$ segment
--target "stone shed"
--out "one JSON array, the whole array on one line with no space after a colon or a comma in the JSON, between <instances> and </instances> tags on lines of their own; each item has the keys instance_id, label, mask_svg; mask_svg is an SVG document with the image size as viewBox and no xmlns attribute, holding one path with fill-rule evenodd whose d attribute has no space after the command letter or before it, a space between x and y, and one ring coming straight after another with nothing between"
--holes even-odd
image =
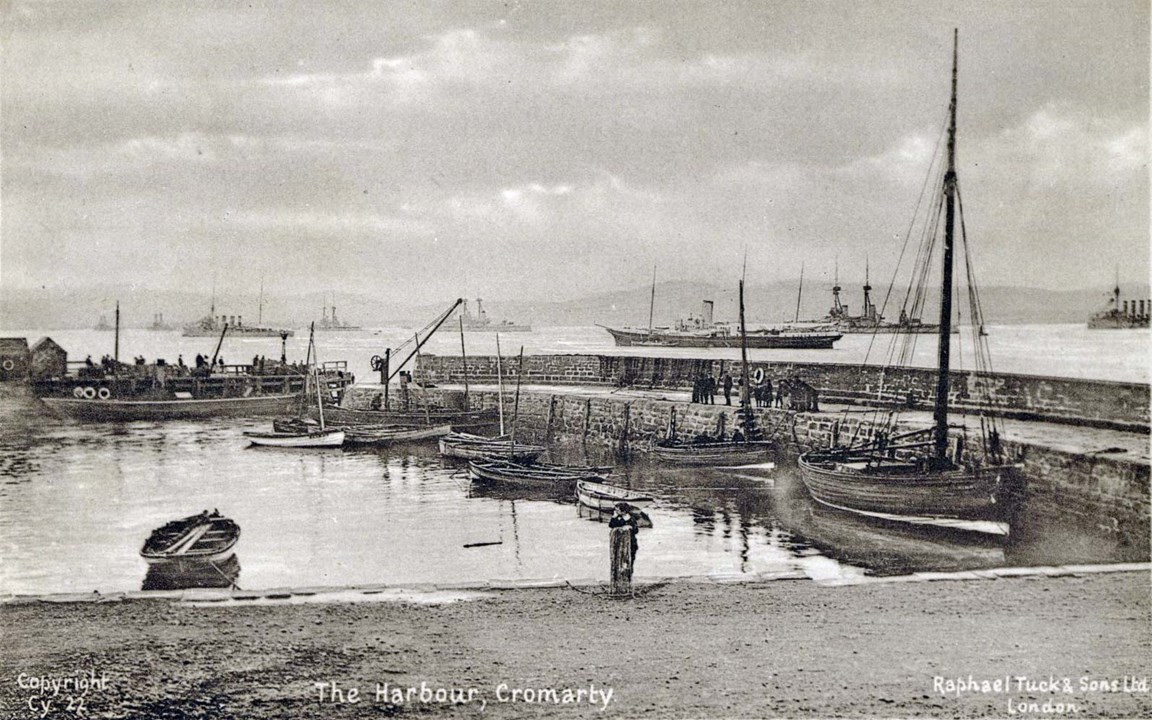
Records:
<instances>
[{"instance_id":1,"label":"stone shed","mask_svg":"<svg viewBox=\"0 0 1152 720\"><path fill-rule=\"evenodd\" d=\"M42 380L63 377L67 372L67 352L49 337L43 337L33 344L31 351L31 375L33 380Z\"/></svg>"},{"instance_id":2,"label":"stone shed","mask_svg":"<svg viewBox=\"0 0 1152 720\"><path fill-rule=\"evenodd\" d=\"M2 337L0 341L0 381L24 380L28 378L30 367L30 354L26 338Z\"/></svg>"}]
</instances>

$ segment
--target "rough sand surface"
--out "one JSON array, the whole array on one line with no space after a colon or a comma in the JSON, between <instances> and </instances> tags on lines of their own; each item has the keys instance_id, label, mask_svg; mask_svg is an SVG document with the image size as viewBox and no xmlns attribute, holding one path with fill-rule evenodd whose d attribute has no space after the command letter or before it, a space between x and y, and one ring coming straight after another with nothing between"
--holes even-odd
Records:
<instances>
[{"instance_id":1,"label":"rough sand surface","mask_svg":"<svg viewBox=\"0 0 1152 720\"><path fill-rule=\"evenodd\" d=\"M440 605L343 603L224 606L141 599L114 603L25 603L0 607L3 647L0 717L36 718L28 702L53 701L48 717L78 717L66 709L68 692L52 697L22 686L31 676L57 678L93 671L109 680L83 698L88 717L151 717L320 718L404 716L536 717L1040 717L1040 711L1013 715L1013 702L1074 703L1067 717L1152 717L1152 693L1082 691L1080 678L1115 681L1151 676L1152 630L1148 574L1136 572L1105 575L819 587L802 580L754 585L670 584L630 600L615 600L566 588L488 592L483 599ZM933 676L993 681L1004 676L1070 682L1073 693L1011 690L941 694L934 686ZM473 688L472 703L461 705L373 697L378 685L419 688L422 681L430 688ZM602 695L565 706L547 702L499 702L517 688L573 690L613 690L605 711ZM334 681L340 690L359 689L360 703L320 702L316 683Z\"/></svg>"}]
</instances>

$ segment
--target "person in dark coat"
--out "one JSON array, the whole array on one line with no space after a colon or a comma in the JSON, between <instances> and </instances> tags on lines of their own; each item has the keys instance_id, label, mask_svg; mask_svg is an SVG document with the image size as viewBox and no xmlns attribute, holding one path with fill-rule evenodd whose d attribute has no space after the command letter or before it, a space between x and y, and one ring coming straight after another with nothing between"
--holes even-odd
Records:
<instances>
[{"instance_id":1,"label":"person in dark coat","mask_svg":"<svg viewBox=\"0 0 1152 720\"><path fill-rule=\"evenodd\" d=\"M698 375L694 378L692 390L692 403L697 403L701 402L702 388L703 377Z\"/></svg>"},{"instance_id":2,"label":"person in dark coat","mask_svg":"<svg viewBox=\"0 0 1152 720\"><path fill-rule=\"evenodd\" d=\"M613 516L609 521L609 528L626 527L630 529L631 539L631 570L634 570L638 544L637 538L639 526L638 517L629 503L617 503L614 509ZM628 581L631 581L631 573L629 573Z\"/></svg>"},{"instance_id":3,"label":"person in dark coat","mask_svg":"<svg viewBox=\"0 0 1152 720\"><path fill-rule=\"evenodd\" d=\"M725 372L722 377L722 383L725 400L725 404L729 406L731 405L731 395L733 387L733 380L731 376L728 372Z\"/></svg>"},{"instance_id":4,"label":"person in dark coat","mask_svg":"<svg viewBox=\"0 0 1152 720\"><path fill-rule=\"evenodd\" d=\"M773 388L771 380L765 376L762 387L763 407L770 407L773 399Z\"/></svg>"},{"instance_id":5,"label":"person in dark coat","mask_svg":"<svg viewBox=\"0 0 1152 720\"><path fill-rule=\"evenodd\" d=\"M705 378L703 382L703 396L702 401L706 404L715 404L716 384L715 378L709 373Z\"/></svg>"}]
</instances>

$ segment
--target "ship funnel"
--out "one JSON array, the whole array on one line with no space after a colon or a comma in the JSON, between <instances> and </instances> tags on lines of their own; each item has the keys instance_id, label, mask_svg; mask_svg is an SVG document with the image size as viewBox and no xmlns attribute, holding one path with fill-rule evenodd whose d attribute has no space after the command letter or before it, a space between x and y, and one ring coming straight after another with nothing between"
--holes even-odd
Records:
<instances>
[{"instance_id":1,"label":"ship funnel","mask_svg":"<svg viewBox=\"0 0 1152 720\"><path fill-rule=\"evenodd\" d=\"M713 308L714 304L713 301L705 300L702 303L701 314L702 322L705 326L709 326L713 324Z\"/></svg>"}]
</instances>

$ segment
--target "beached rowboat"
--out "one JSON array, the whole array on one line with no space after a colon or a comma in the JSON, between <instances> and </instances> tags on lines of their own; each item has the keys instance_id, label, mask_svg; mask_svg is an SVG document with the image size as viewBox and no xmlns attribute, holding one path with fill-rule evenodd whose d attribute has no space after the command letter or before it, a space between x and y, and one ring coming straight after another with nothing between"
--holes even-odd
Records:
<instances>
[{"instance_id":1,"label":"beached rowboat","mask_svg":"<svg viewBox=\"0 0 1152 720\"><path fill-rule=\"evenodd\" d=\"M192 563L196 562L203 563L219 561L231 555L240 536L240 528L233 520L223 517L217 512L204 511L200 514L173 521L153 531L139 553L150 564L178 562Z\"/></svg>"}]
</instances>

